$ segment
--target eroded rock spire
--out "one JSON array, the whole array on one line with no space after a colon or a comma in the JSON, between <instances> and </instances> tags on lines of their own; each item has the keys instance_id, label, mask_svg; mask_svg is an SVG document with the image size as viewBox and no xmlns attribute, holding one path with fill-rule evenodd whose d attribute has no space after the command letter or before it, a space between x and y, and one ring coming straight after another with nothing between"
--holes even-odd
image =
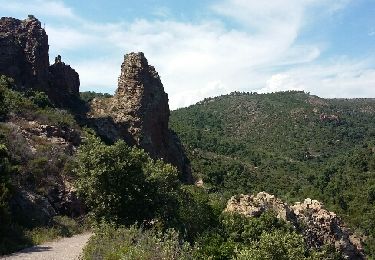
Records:
<instances>
[{"instance_id":1,"label":"eroded rock spire","mask_svg":"<svg viewBox=\"0 0 375 260\"><path fill-rule=\"evenodd\" d=\"M150 154L151 158L161 158L177 167L183 175L182 179L187 182L192 182L189 162L185 155L181 144L178 138L168 127L170 112L168 102L168 95L165 93L164 88L159 76L154 67L149 65L143 53L129 53L124 56L124 61L121 66L121 72L118 81L118 87L113 98L105 99L93 99L91 106L91 110L89 114L90 118L96 118L95 122L98 132L106 138L112 141L119 139L124 139L131 145L136 145L141 147Z\"/></svg>"}]
</instances>

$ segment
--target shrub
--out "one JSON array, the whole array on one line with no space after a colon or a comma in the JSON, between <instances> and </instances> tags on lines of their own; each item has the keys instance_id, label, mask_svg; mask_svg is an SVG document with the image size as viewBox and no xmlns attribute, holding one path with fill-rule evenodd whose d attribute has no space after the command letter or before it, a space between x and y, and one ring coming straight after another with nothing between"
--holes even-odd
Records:
<instances>
[{"instance_id":1,"label":"shrub","mask_svg":"<svg viewBox=\"0 0 375 260\"><path fill-rule=\"evenodd\" d=\"M95 98L109 98L113 96L107 93L98 93L91 91L86 91L84 92L80 92L80 97L83 101L87 103L94 99Z\"/></svg>"},{"instance_id":2,"label":"shrub","mask_svg":"<svg viewBox=\"0 0 375 260\"><path fill-rule=\"evenodd\" d=\"M28 93L27 94L28 98L35 104L40 108L53 107L52 103L45 92L37 91L32 91Z\"/></svg>"},{"instance_id":3,"label":"shrub","mask_svg":"<svg viewBox=\"0 0 375 260\"><path fill-rule=\"evenodd\" d=\"M101 226L90 240L84 249L83 256L84 259L109 259L113 260L118 259L161 260L177 260L192 259L192 250L188 244L181 240L178 233L172 229L163 232L152 230L145 230L133 226L129 228L120 227L120 228L106 224Z\"/></svg>"},{"instance_id":4,"label":"shrub","mask_svg":"<svg viewBox=\"0 0 375 260\"><path fill-rule=\"evenodd\" d=\"M290 260L288 259L298 260L307 259L305 255L307 251L305 247L304 240L302 236L295 233L286 233L279 230L270 233L264 232L260 235L260 240L254 243L249 247L240 251L237 258L239 260L251 259L256 260L271 260L275 259L282 260Z\"/></svg>"},{"instance_id":5,"label":"shrub","mask_svg":"<svg viewBox=\"0 0 375 260\"><path fill-rule=\"evenodd\" d=\"M180 191L179 196L178 213L177 217L179 222L179 228L189 242L193 242L198 236L207 230L214 227L218 224L218 217L215 213L214 209L209 205L209 198L207 193L202 189L192 186L184 186Z\"/></svg>"},{"instance_id":6,"label":"shrub","mask_svg":"<svg viewBox=\"0 0 375 260\"><path fill-rule=\"evenodd\" d=\"M200 236L195 244L194 257L196 259L204 259L221 260L232 259L235 255L235 249L237 245L233 241L229 241L224 235L217 232L211 230Z\"/></svg>"},{"instance_id":7,"label":"shrub","mask_svg":"<svg viewBox=\"0 0 375 260\"><path fill-rule=\"evenodd\" d=\"M86 228L85 226L79 223L75 220L65 216L55 216L52 221L51 226L39 227L29 230L25 232L26 237L35 245L39 244L59 238L64 237L70 237L76 234L82 233Z\"/></svg>"},{"instance_id":8,"label":"shrub","mask_svg":"<svg viewBox=\"0 0 375 260\"><path fill-rule=\"evenodd\" d=\"M166 219L170 219L175 203L174 198L179 184L177 170L173 167L160 161L154 161L142 150L134 147L130 147L123 141L119 141L112 145L105 145L96 137L92 136L88 136L84 144L80 148L77 155L77 167L76 172L78 179L76 183L77 190L79 194L84 200L94 218L98 221L102 219L106 221L113 221L127 225L137 222L149 221L154 218L159 217Z\"/></svg>"},{"instance_id":9,"label":"shrub","mask_svg":"<svg viewBox=\"0 0 375 260\"><path fill-rule=\"evenodd\" d=\"M256 218L252 218L246 217L242 215L229 213L223 213L221 222L226 233L230 240L237 242L244 243L250 243L259 240L260 237L265 231L270 232L277 230L288 232L292 230L291 226L290 226L284 221L277 218L273 212L267 212Z\"/></svg>"},{"instance_id":10,"label":"shrub","mask_svg":"<svg viewBox=\"0 0 375 260\"><path fill-rule=\"evenodd\" d=\"M8 204L10 196L10 191L11 187L10 180L11 167L9 163L8 157L8 153L6 148L5 145L4 145L0 143L0 233L4 235L6 227L8 226L10 222L10 218Z\"/></svg>"},{"instance_id":11,"label":"shrub","mask_svg":"<svg viewBox=\"0 0 375 260\"><path fill-rule=\"evenodd\" d=\"M8 108L5 103L5 95L7 84L5 79L2 75L0 79L0 121L4 119L8 112Z\"/></svg>"}]
</instances>

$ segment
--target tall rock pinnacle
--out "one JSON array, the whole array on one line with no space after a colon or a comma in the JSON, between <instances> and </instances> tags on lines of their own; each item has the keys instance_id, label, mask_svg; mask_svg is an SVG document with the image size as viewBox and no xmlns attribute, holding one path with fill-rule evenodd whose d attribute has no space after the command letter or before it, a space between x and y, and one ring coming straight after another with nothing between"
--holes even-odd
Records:
<instances>
[{"instance_id":1,"label":"tall rock pinnacle","mask_svg":"<svg viewBox=\"0 0 375 260\"><path fill-rule=\"evenodd\" d=\"M27 19L23 20L7 17L0 18L0 74L13 78L18 90L26 90L31 89L44 91L57 106L67 106L79 98L79 75L68 65L62 62L60 55L54 64L49 67L49 52L48 37L39 20L30 14Z\"/></svg>"},{"instance_id":2,"label":"tall rock pinnacle","mask_svg":"<svg viewBox=\"0 0 375 260\"><path fill-rule=\"evenodd\" d=\"M45 31L41 26L40 21L30 14L26 20L19 20L14 18L2 17L0 21L0 73L13 78L20 87L34 87L45 88L48 83L48 76L49 58L48 54L49 48L48 41L48 37Z\"/></svg>"},{"instance_id":3,"label":"tall rock pinnacle","mask_svg":"<svg viewBox=\"0 0 375 260\"><path fill-rule=\"evenodd\" d=\"M91 110L88 116L94 119L93 121L100 135L112 141L119 139L124 139L127 143L141 147L153 158L161 158L170 163L176 166L183 175L182 179L187 182L192 182L189 162L183 151L182 146L178 138L168 127L169 118L170 112L168 102L168 96L165 92L159 76L154 67L149 65L143 53L131 53L124 56L124 61L121 66L121 73L118 80L118 88L114 97L107 99L94 99L91 104Z\"/></svg>"}]
</instances>

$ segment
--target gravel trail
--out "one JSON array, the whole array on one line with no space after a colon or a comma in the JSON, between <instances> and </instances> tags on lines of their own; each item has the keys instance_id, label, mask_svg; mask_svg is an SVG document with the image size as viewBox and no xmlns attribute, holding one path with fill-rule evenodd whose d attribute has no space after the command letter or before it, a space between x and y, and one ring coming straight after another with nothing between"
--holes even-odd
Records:
<instances>
[{"instance_id":1,"label":"gravel trail","mask_svg":"<svg viewBox=\"0 0 375 260\"><path fill-rule=\"evenodd\" d=\"M83 248L89 239L93 235L90 233L84 233L86 234L81 234L68 238L63 238L59 240L39 245L29 248L23 250L12 254L8 256L0 257L0 259L19 260L21 259L26 260L73 260L78 259L81 253Z\"/></svg>"}]
</instances>

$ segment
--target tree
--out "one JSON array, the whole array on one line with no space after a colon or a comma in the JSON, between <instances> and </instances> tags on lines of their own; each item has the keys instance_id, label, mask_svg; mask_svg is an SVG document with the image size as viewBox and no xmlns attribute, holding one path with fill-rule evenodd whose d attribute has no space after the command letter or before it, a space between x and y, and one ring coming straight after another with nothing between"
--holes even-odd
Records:
<instances>
[{"instance_id":1,"label":"tree","mask_svg":"<svg viewBox=\"0 0 375 260\"><path fill-rule=\"evenodd\" d=\"M8 152L6 146L0 142L0 255L7 251L7 245L9 241L5 235L12 232L10 229L11 220L11 216L9 210L9 200L11 196L11 188L10 175L13 170L8 158Z\"/></svg>"},{"instance_id":2,"label":"tree","mask_svg":"<svg viewBox=\"0 0 375 260\"><path fill-rule=\"evenodd\" d=\"M294 259L298 260L307 259L305 256L306 252L305 244L302 236L295 233L286 233L279 230L271 233L264 232L261 236L259 241L250 246L249 248L241 250L238 255L238 260L245 259L264 260L268 260L279 259L279 260L286 259L284 260Z\"/></svg>"},{"instance_id":3,"label":"tree","mask_svg":"<svg viewBox=\"0 0 375 260\"><path fill-rule=\"evenodd\" d=\"M112 145L106 145L99 140L99 138L89 135L85 142L80 148L77 155L77 167L76 171L78 178L76 185L79 194L84 200L88 208L96 220L114 221L118 223L128 225L137 222L144 222L159 217L164 219L168 219L172 213L173 209L173 200L179 184L177 170L172 166L159 161L154 161L142 150L134 147L130 147L123 141L119 141Z\"/></svg>"},{"instance_id":4,"label":"tree","mask_svg":"<svg viewBox=\"0 0 375 260\"><path fill-rule=\"evenodd\" d=\"M0 79L0 121L4 119L8 112L8 108L6 105L5 98L6 100L6 95L5 93L7 89L11 83L11 80L5 77L6 76L1 76Z\"/></svg>"}]
</instances>

